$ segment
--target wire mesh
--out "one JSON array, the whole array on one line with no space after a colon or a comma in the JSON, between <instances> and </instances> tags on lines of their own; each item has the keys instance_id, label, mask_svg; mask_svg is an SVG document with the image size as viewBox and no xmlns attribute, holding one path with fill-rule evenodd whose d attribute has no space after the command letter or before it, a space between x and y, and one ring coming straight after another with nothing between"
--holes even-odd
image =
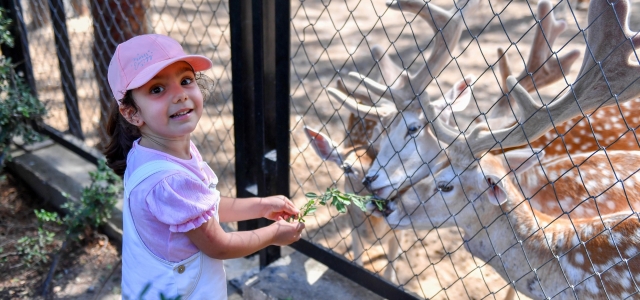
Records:
<instances>
[{"instance_id":1,"label":"wire mesh","mask_svg":"<svg viewBox=\"0 0 640 300\"><path fill-rule=\"evenodd\" d=\"M598 1L591 19L587 19L589 1L528 2L522 1L433 1L374 2L370 1L294 2L292 9L292 109L298 116L291 132L299 153L292 157L297 196L334 185L348 192L372 194L388 199L385 213L391 229L374 216L340 215L330 208L317 214L308 225L308 238L339 254L360 262L368 269L397 283L399 287L419 296L432 299L477 299L509 297L516 286L518 298L635 298L639 292L637 231L624 238L625 226L636 228L639 223L634 189L638 167L634 162L639 144L635 134L639 119L634 116L638 79L637 33L631 32L625 37L619 34L628 27L635 29L638 22L621 7L628 3L633 13L640 5L637 1ZM517 97L503 74L509 69L538 109L521 114L523 97ZM528 127L552 124L538 139L524 124L500 135L498 130L529 121ZM525 150L503 153L519 130ZM505 205L487 207L487 203L503 189L509 192ZM473 129L489 127L483 143L493 146L480 149ZM586 72L571 64L586 55ZM556 104L566 92L570 102L559 109ZM574 111L576 119L560 121L560 115ZM616 58L633 66L616 69ZM581 99L580 105L573 104L571 96ZM503 169L491 168L492 161ZM445 125L434 126L436 119ZM587 108L584 100L594 102ZM599 78L584 73L604 75Z\"/></svg>"},{"instance_id":2,"label":"wire mesh","mask_svg":"<svg viewBox=\"0 0 640 300\"><path fill-rule=\"evenodd\" d=\"M580 291L598 291L611 298L632 298L638 296L638 220L636 152L639 143L634 133L640 121L634 109L639 100L617 103L618 98L636 89L639 74L605 74L609 82L621 76L632 80L621 90L612 90L617 104L582 113L582 118L559 124L538 140L527 138L527 143L544 150L562 164L532 158L503 170L505 174L523 164L537 171L538 178L497 176L490 186L470 186L494 173L482 161L506 159L496 145L492 154L463 155L475 142L466 138L479 123L495 130L528 118L514 118L520 109L504 74L507 59L535 103L548 105L565 93L573 93L580 69L564 63L593 54L594 45L586 45L589 33L602 30L587 19L586 1L554 2L550 13L539 14L538 4L527 1L460 0L404 1L387 4L381 1L291 1L291 6L291 199L301 208L307 192L321 192L330 187L394 200L387 203L387 219L350 208L348 214L340 214L334 208L321 207L308 220L304 238L350 260L415 296L432 299L470 299L505 298L516 285L519 299L583 296ZM214 89L193 139L220 179L218 187L223 195L235 195L233 123L228 1L128 0L146 7L140 26L179 40L187 52L205 55L214 61L213 69L204 73L214 80ZM99 147L103 112L99 103L101 88L94 69L96 64L94 23L115 23L111 16L127 14L120 1L109 2L64 0L82 130L87 145ZM47 0L21 1L29 33L29 42L39 98L50 106L46 123L61 131L68 131L69 126ZM512 180L524 203L503 206L507 213L485 218L480 202L492 191ZM530 226L535 229L524 237L519 231L524 223L503 220L529 208L559 214ZM456 143L444 140L446 133L431 126L435 120L428 117L430 107L438 108L437 118L458 130ZM632 16L610 26L637 28L640 19ZM558 268L561 275L550 287L544 270ZM576 238L578 242L558 253L553 245ZM342 93L363 103L357 112ZM553 17L566 21L565 31L560 24L543 25ZM110 2L98 14L92 13L90 6ZM480 220L477 231L464 226L468 220ZM601 236L583 233L586 228L602 229ZM573 199L565 185L583 192ZM633 13L639 11L640 1L629 1ZM634 51L628 63L637 67L638 58ZM619 279L617 289L608 285L612 277ZM600 222L590 228L585 216ZM620 219L609 217L611 212L623 212ZM113 46L118 42L112 38L100 37ZM635 33L625 42L638 44ZM600 239L617 241L612 248ZM596 58L600 67L609 56ZM624 235L637 238L631 245ZM445 194L460 190L457 198ZM544 252L544 260L534 258Z\"/></svg>"},{"instance_id":3,"label":"wire mesh","mask_svg":"<svg viewBox=\"0 0 640 300\"><path fill-rule=\"evenodd\" d=\"M134 31L134 27L147 27L146 32L169 35L181 43L187 53L197 53L209 57L214 63L214 68L203 73L213 80L213 88L205 104L204 115L192 138L205 158L221 178L218 187L224 195L235 195L233 130L232 107L228 3L224 1L151 1L145 0L108 2L80 0L64 1L67 29L77 91L80 120L72 120L81 123L86 145L100 148L102 126L107 112L99 105L102 92L110 95L110 91L99 85L98 80L106 81L106 74L96 74L95 67L97 63L107 65L112 53L107 53L106 58L93 52L95 40L94 27L95 23L112 25L115 21L114 15L132 15L130 22L119 31ZM49 110L45 123L62 132L69 132L69 120L65 106L61 76L54 39L54 34L47 0L21 1L28 32L28 37L39 99L47 103ZM135 16L141 13L132 9L133 5L144 5L145 9L140 23ZM99 37L111 46L117 45L119 37ZM97 7L93 14L90 8L93 3ZM109 49L99 49L105 52Z\"/></svg>"}]
</instances>

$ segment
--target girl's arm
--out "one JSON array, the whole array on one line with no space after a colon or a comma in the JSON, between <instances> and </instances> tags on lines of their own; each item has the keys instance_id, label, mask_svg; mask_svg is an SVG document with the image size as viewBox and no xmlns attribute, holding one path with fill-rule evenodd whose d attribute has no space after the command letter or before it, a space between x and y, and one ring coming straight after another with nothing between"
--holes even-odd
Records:
<instances>
[{"instance_id":1,"label":"girl's arm","mask_svg":"<svg viewBox=\"0 0 640 300\"><path fill-rule=\"evenodd\" d=\"M251 231L233 232L225 232L215 218L211 219L197 228L190 231L186 232L187 237L204 253L208 256L218 259L227 259L243 257L251 254L261 249L270 245L288 245L300 239L301 233L304 228L304 223L295 222L289 223L283 220L278 221L268 226Z\"/></svg>"},{"instance_id":2,"label":"girl's arm","mask_svg":"<svg viewBox=\"0 0 640 300\"><path fill-rule=\"evenodd\" d=\"M255 197L247 198L234 198L221 196L219 207L219 214L220 222L231 222L240 221L265 217L271 220L275 220L286 219L290 216L299 214L299 210L295 207L291 201L284 196L273 196L262 198Z\"/></svg>"}]
</instances>

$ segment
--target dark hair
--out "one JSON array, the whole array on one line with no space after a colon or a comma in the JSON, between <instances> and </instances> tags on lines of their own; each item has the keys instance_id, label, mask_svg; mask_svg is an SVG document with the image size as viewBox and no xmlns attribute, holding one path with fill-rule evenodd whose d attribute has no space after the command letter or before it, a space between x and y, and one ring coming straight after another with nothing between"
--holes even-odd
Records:
<instances>
[{"instance_id":1,"label":"dark hair","mask_svg":"<svg viewBox=\"0 0 640 300\"><path fill-rule=\"evenodd\" d=\"M106 158L107 164L118 176L123 177L127 166L126 162L127 156L133 145L134 141L142 136L138 127L128 122L120 113L118 104L114 99L111 104L108 119L106 130L110 139L103 152ZM207 76L201 73L196 73L196 80L205 101L212 95L213 85L213 81ZM136 113L139 109L132 95L132 91L128 90L121 101L121 105L134 108Z\"/></svg>"},{"instance_id":2,"label":"dark hair","mask_svg":"<svg viewBox=\"0 0 640 300\"><path fill-rule=\"evenodd\" d=\"M120 113L118 103L114 100L111 104L109 113L107 126L106 130L110 140L103 152L106 158L107 164L118 176L123 177L126 167L126 162L127 156L132 147L133 143L136 139L140 138L141 134L138 127L128 122ZM121 102L123 106L129 106L134 108L136 113L138 109L133 98L131 90L128 90Z\"/></svg>"}]
</instances>

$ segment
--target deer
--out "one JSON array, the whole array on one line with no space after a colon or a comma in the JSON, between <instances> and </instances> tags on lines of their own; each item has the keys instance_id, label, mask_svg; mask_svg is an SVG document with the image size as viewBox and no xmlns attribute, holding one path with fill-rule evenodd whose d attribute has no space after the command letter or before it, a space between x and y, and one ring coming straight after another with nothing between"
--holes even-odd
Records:
<instances>
[{"instance_id":1,"label":"deer","mask_svg":"<svg viewBox=\"0 0 640 300\"><path fill-rule=\"evenodd\" d=\"M334 141L328 136L319 131L308 127L304 127L305 133L317 155L325 161L331 161L341 168L344 173L344 192L362 195L368 194L362 183L365 174L375 157L376 147L373 141L380 133L379 122L373 118L373 113L363 118L350 113L346 126L347 136L341 144ZM394 264L400 253L400 243L402 236L393 232L384 219L379 217L369 217L357 207L350 206L347 211L355 227L352 233L352 249L355 263L363 267L363 256L372 262L375 258L366 253L377 243L383 246L384 253L389 262L382 275L386 279L392 282L398 282ZM351 95L360 101L370 103L370 97L354 90ZM347 88L339 78L336 83L339 93L348 93Z\"/></svg>"},{"instance_id":2,"label":"deer","mask_svg":"<svg viewBox=\"0 0 640 300\"><path fill-rule=\"evenodd\" d=\"M381 142L380 151L373 165L365 178L365 185L381 198L390 198L399 190L430 174L430 170L444 145L429 127L430 121L425 115L423 108L433 101L423 94L415 100L407 100L407 110L392 112L386 112L379 108L376 110L384 117L395 121L387 128L387 138ZM636 108L640 99L634 99L617 107L600 107L589 115L576 117L553 129L537 140L531 139L532 146L546 149L547 156L555 156L598 151L605 145L607 150L640 150L634 131L640 124L640 113ZM549 59L551 52L550 45L566 27L566 23L561 20L557 22L551 12L551 4L547 1L540 1L538 7L538 16L542 19L536 33L527 69L516 78L530 92L564 78L563 69L565 73L580 54L578 50L571 51L558 59ZM494 116L510 115L517 107L517 103L513 103L513 98L507 95L500 98L487 114L486 122L492 127L505 123L505 119L500 119ZM446 122L458 124L473 123L453 115L463 110L468 103L468 99L460 99L452 103L445 103L445 110L441 101L437 101L435 107L442 112L438 116ZM511 73L505 56L499 61L502 78L506 78ZM382 92L387 87L366 78L367 86L375 91ZM370 111L371 108L356 105L345 100L345 104L351 103L352 110ZM506 83L501 83L502 90L507 92ZM433 80L427 75L427 81ZM456 88L465 88L463 84Z\"/></svg>"},{"instance_id":3,"label":"deer","mask_svg":"<svg viewBox=\"0 0 640 300\"><path fill-rule=\"evenodd\" d=\"M399 110L394 103L366 93L355 91L349 94L342 80L337 79L337 88L327 88L328 94L340 104L344 104L344 100L353 101L355 106L361 105L372 109L371 111L351 110L347 126L350 130L344 144L337 143L318 131L310 128L304 128L305 132L315 152L324 160L332 161L342 168L345 173L345 191L360 194L370 194L361 183L377 152L377 141L385 122L388 118L380 118L380 114L373 114L376 110L388 112ZM373 243L381 236L380 243L387 246L385 253L390 262L396 261L400 250L399 246L400 238L389 228L384 219L376 216L369 217L355 209L347 209L356 227L354 234L352 246L356 264L361 265L365 247L361 242L362 238ZM438 25L444 24L458 13L456 8L447 11L433 4L427 4L413 0L401 0L387 3L390 8L400 9L419 10L420 5L425 11L420 15L426 19L435 31L439 31ZM454 23L443 30L442 37L438 36L434 38L436 46L434 51L443 51L447 44L456 44L461 34L463 26L459 13ZM406 72L401 73L397 68L390 68L388 56L384 56L384 51L376 45L371 49L373 57L377 62L383 77L389 79L398 74L402 77L409 78ZM460 0L457 6L467 10L477 5L480 0ZM385 269L384 277L391 280L397 280L392 262L391 266ZM449 94L449 98L463 97L461 92L469 93L462 89L453 89ZM359 75L349 74L361 80ZM405 85L403 89L410 88ZM349 103L345 107L349 108Z\"/></svg>"},{"instance_id":4,"label":"deer","mask_svg":"<svg viewBox=\"0 0 640 300\"><path fill-rule=\"evenodd\" d=\"M526 179L531 167L536 165L543 156L543 151L527 153L526 149L518 149L505 152L506 158L488 152L478 161L457 144L445 150L451 159L440 164L434 170L435 174L423 179L396 197L386 208L388 222L396 230L445 228L455 226L462 229L465 249L494 268L509 285L519 292L534 299L550 298L557 299L622 299L638 293L640 280L640 215L637 210L620 210L614 213L588 218L558 217L549 215L534 208L533 201L524 197L517 184ZM627 188L625 194L620 186L626 183L640 180L638 175L621 170L621 177L626 176L622 184L612 186L617 192L609 192L598 198L607 198L616 194L617 198L602 199L600 207L609 205L624 206L625 198L640 197L639 189ZM640 165L640 154L633 152L613 151L607 154L613 163ZM571 161L564 158L556 162L557 167L567 169L573 166ZM589 184L595 184L602 175L598 174L584 179ZM591 170L593 156L582 165ZM587 192L572 197L590 199ZM601 160L607 160L602 152L595 156ZM511 166L518 166L517 172L511 172ZM547 198L548 203L555 203L555 198Z\"/></svg>"},{"instance_id":5,"label":"deer","mask_svg":"<svg viewBox=\"0 0 640 300\"><path fill-rule=\"evenodd\" d=\"M485 124L479 124L463 132L439 119L437 110L432 106L427 107L427 113L438 136L448 146L433 168L433 174L402 190L383 212L394 229L457 227L463 229L466 249L491 266L516 290L532 298L582 299L627 298L639 294L640 270L640 191L637 187L640 152L614 150L544 160L544 150L527 147L494 154L491 150L497 145L507 149L522 146L542 136L557 123L561 123L602 106L625 103L640 96L640 87L637 83L640 66L638 61L629 62L640 36L629 31L626 21L629 11L628 0L609 4L605 1L591 1L588 18L591 30L586 31L590 55L584 58L580 73L571 90L549 104L538 105L512 75L507 78L507 84L518 103L519 123L492 131ZM555 170L573 179L556 190L566 192L568 206L559 217L536 208L533 196L522 187ZM592 204L597 211L596 215L573 213ZM558 202L556 197L537 198L538 206ZM572 170L578 174L567 175Z\"/></svg>"},{"instance_id":6,"label":"deer","mask_svg":"<svg viewBox=\"0 0 640 300\"><path fill-rule=\"evenodd\" d=\"M465 124L479 121L461 118L453 114L465 111L469 105L472 96L470 88L475 80L474 76L469 75L454 84L453 89L459 97L454 98L431 100L425 89L443 69L448 61L447 54L454 50L464 24L462 16L466 9L474 9L473 3L457 4L461 11L447 12L443 10L431 9L433 28L441 28L443 23L447 25L441 30L442 37L434 42L434 49L424 66L413 75L403 71L400 77L390 85L386 83L379 83L361 74L349 73L354 77L360 78L371 93L381 97L376 106L369 106L358 103L344 94L336 93L335 98L340 99L343 105L354 113L362 115L377 112L386 130L386 137L381 141L380 150L373 165L369 170L365 178L365 186L380 198L388 198L404 186L410 186L412 182L430 174L430 168L444 145L438 143L437 136L428 128L429 120L425 118L424 107L430 103L443 112L439 116L447 119L450 124ZM520 81L534 89L549 85L563 78L562 70L568 71L580 53L576 49L559 58L558 64L548 60L551 50L547 43L553 43L558 35L566 29L566 21L557 21L549 13L552 5L547 1L540 1L537 14L545 17L537 30L529 60L529 70L535 71L532 76L526 71L518 77ZM505 115L511 112L511 105L506 100L498 100L490 112L499 115ZM419 14L424 14L424 2L405 1L401 5L403 9ZM386 55L378 62L382 69L399 69ZM500 71L504 74L510 72L507 59L502 55ZM385 97L390 94L392 99Z\"/></svg>"}]
</instances>

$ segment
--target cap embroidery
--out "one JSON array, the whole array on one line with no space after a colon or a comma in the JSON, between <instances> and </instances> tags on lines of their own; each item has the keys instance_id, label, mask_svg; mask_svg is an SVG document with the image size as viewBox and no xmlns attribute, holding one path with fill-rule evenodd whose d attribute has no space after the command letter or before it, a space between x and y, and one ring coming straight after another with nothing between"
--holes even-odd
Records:
<instances>
[{"instance_id":1,"label":"cap embroidery","mask_svg":"<svg viewBox=\"0 0 640 300\"><path fill-rule=\"evenodd\" d=\"M146 53L140 54L133 58L133 66L135 70L137 70L145 65L145 64L153 59L153 52L149 49Z\"/></svg>"}]
</instances>

